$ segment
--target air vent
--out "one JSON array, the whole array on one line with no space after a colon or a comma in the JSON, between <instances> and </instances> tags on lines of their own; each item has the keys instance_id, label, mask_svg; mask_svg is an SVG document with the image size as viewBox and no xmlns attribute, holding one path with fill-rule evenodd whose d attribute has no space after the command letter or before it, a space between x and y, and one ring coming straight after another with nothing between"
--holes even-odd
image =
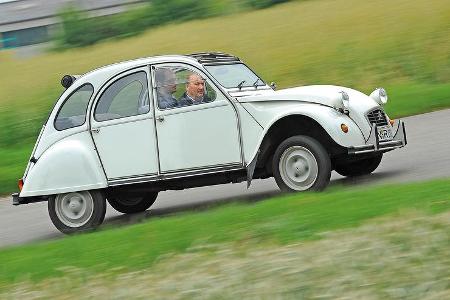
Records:
<instances>
[{"instance_id":1,"label":"air vent","mask_svg":"<svg viewBox=\"0 0 450 300\"><path fill-rule=\"evenodd\" d=\"M378 126L383 126L388 125L388 121L384 112L382 109L375 109L367 114L367 117L370 124L375 124Z\"/></svg>"}]
</instances>

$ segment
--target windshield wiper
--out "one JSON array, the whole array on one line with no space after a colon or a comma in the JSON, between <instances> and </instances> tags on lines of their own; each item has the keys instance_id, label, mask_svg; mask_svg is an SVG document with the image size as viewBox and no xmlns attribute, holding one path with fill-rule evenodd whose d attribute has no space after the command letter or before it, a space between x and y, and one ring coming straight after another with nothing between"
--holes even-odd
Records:
<instances>
[{"instance_id":1,"label":"windshield wiper","mask_svg":"<svg viewBox=\"0 0 450 300\"><path fill-rule=\"evenodd\" d=\"M246 82L246 80L242 80L237 86L237 89L238 87L240 92L242 88L244 83Z\"/></svg>"},{"instance_id":2,"label":"windshield wiper","mask_svg":"<svg viewBox=\"0 0 450 300\"><path fill-rule=\"evenodd\" d=\"M255 88L256 90L259 85L257 83L260 81L262 81L258 76L257 80L253 83L253 85Z\"/></svg>"}]
</instances>

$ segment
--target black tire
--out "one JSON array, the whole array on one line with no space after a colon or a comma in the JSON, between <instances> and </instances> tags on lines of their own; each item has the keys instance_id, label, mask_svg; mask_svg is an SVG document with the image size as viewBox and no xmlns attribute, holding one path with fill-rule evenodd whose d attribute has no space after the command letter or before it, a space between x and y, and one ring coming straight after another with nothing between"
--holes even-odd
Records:
<instances>
[{"instance_id":1,"label":"black tire","mask_svg":"<svg viewBox=\"0 0 450 300\"><path fill-rule=\"evenodd\" d=\"M377 155L360 160L354 161L341 162L335 165L335 171L342 176L351 177L361 176L369 174L376 170L379 165L380 165L383 155L382 153L377 154Z\"/></svg>"},{"instance_id":2,"label":"black tire","mask_svg":"<svg viewBox=\"0 0 450 300\"><path fill-rule=\"evenodd\" d=\"M113 197L115 196L108 197L108 201L113 208L119 212L126 214L138 213L147 210L156 200L158 192L151 192L142 196L130 197Z\"/></svg>"},{"instance_id":3,"label":"black tire","mask_svg":"<svg viewBox=\"0 0 450 300\"><path fill-rule=\"evenodd\" d=\"M65 234L70 234L88 231L95 229L103 222L106 211L106 200L103 192L98 190L88 191L74 192L55 195L48 200L48 211L52 222L58 230Z\"/></svg>"},{"instance_id":4,"label":"black tire","mask_svg":"<svg viewBox=\"0 0 450 300\"><path fill-rule=\"evenodd\" d=\"M324 189L329 184L331 173L331 162L327 150L316 140L307 136L298 135L289 138L283 141L277 148L274 154L272 166L273 174L277 184L282 191L290 192L305 191L309 190L320 191ZM305 181L301 181L304 177Z\"/></svg>"}]
</instances>

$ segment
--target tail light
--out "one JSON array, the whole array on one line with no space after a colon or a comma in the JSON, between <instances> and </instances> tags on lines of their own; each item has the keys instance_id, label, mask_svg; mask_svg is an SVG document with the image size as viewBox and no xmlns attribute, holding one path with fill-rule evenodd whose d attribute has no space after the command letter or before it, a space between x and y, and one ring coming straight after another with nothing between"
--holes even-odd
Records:
<instances>
[{"instance_id":1,"label":"tail light","mask_svg":"<svg viewBox=\"0 0 450 300\"><path fill-rule=\"evenodd\" d=\"M23 178L19 179L18 184L19 189L21 192L24 184L24 183L23 179L21 179Z\"/></svg>"}]
</instances>

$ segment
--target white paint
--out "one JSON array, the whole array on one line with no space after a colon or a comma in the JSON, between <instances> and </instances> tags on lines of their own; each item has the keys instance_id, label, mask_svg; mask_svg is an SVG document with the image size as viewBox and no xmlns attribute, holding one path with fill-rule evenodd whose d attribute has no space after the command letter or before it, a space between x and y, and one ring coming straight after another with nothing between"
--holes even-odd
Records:
<instances>
[{"instance_id":1,"label":"white paint","mask_svg":"<svg viewBox=\"0 0 450 300\"><path fill-rule=\"evenodd\" d=\"M146 113L141 115L126 117L103 121L96 121L94 116L96 104L104 91L114 84L119 79L138 72L145 72L149 81L148 67L143 67L127 72L120 73L120 75L112 78L100 91L96 96L91 109L91 132L101 161L108 179L153 174L157 174L158 170L157 149L155 137L155 128L153 116L153 107ZM144 87L147 93L151 86Z\"/></svg>"},{"instance_id":2,"label":"white paint","mask_svg":"<svg viewBox=\"0 0 450 300\"><path fill-rule=\"evenodd\" d=\"M164 122L157 121L157 130L161 172L165 172L233 163L241 163L240 147L238 131L237 118L235 111L231 104L227 100L223 99L216 99L214 102L158 112L156 119L160 116L164 116Z\"/></svg>"},{"instance_id":3,"label":"white paint","mask_svg":"<svg viewBox=\"0 0 450 300\"><path fill-rule=\"evenodd\" d=\"M156 145L154 135L154 119L147 114L142 119L142 116L125 118L97 123L93 124L93 129L99 129L98 133L92 133L93 137L108 179L138 175L151 174L156 174L158 171L158 164L156 150Z\"/></svg>"},{"instance_id":4,"label":"white paint","mask_svg":"<svg viewBox=\"0 0 450 300\"><path fill-rule=\"evenodd\" d=\"M354 121L344 114L340 113L334 109L326 106L295 101L279 101L265 102L262 101L258 102L251 102L242 104L256 119L259 124L263 125L264 130L259 137L258 147L253 152L252 157L255 156L264 137L272 125L277 121L284 117L292 115L301 115L309 117L318 122L325 130L335 142L342 146L347 147L359 145L364 145L365 142L363 134ZM342 123L346 124L349 128L348 134L343 132L340 127Z\"/></svg>"},{"instance_id":5,"label":"white paint","mask_svg":"<svg viewBox=\"0 0 450 300\"><path fill-rule=\"evenodd\" d=\"M349 95L349 105L350 117L361 129L365 137L368 138L371 128L365 116L367 112L379 106L374 99L358 91L344 87L329 85L314 85L280 90L271 93L267 92L261 95L249 95L244 97L238 98L239 102L244 103L265 102L269 101L270 102L276 101L279 106L285 105L291 101L305 102L313 104L318 104L328 106L334 108L340 108L342 105L342 96L340 92L343 91ZM314 117L319 123L333 121L328 119L318 120L321 116ZM342 143L336 140L339 144L343 145ZM285 101L282 105L280 101ZM324 116L327 118L330 116Z\"/></svg>"},{"instance_id":6,"label":"white paint","mask_svg":"<svg viewBox=\"0 0 450 300\"><path fill-rule=\"evenodd\" d=\"M365 115L370 110L379 106L373 99L362 93L348 88L336 86L308 86L274 91L270 89L251 90L247 89L241 91L221 89L214 78L209 77L203 66L194 59L186 56L161 56L124 62L100 68L81 76L62 95L56 104L42 133L41 138L34 151L34 157L38 159L37 165L29 164L24 189L20 196L43 195L107 187L106 178L100 160L109 179L122 177L171 172L189 169L200 169L213 166L238 163L247 165L254 158L265 135L273 124L281 118L291 115L301 115L310 117L319 123L336 143L346 147L363 145L370 132L370 126ZM216 90L217 98L214 102L186 107L153 112L154 101L150 112L144 115L101 122L88 121L81 126L61 131L54 129L53 122L66 97L83 84L89 83L94 86L94 94L87 111L93 111L94 99L98 99L105 85L116 77L139 70L148 70L148 65L161 64L188 66L205 75L209 84ZM349 116L337 111L342 105L341 91L345 91L349 96ZM91 127L100 131L93 135L100 157L96 154L90 131ZM239 102L233 104L223 93L231 92L230 98L237 97ZM349 133L343 133L340 126L344 122L349 128ZM239 135L239 123L242 136L242 150ZM156 121L156 129L154 117L158 120L163 117L163 121ZM158 171L158 149L160 167Z\"/></svg>"},{"instance_id":7,"label":"white paint","mask_svg":"<svg viewBox=\"0 0 450 300\"><path fill-rule=\"evenodd\" d=\"M239 113L241 125L241 131L242 135L245 163L246 167L252 160L255 152L259 147L260 138L263 133L263 129L251 115L245 110L243 106L239 104L237 107Z\"/></svg>"},{"instance_id":8,"label":"white paint","mask_svg":"<svg viewBox=\"0 0 450 300\"><path fill-rule=\"evenodd\" d=\"M52 145L39 159L35 165L29 171L22 190L19 197L25 197L43 195L47 195L103 188L107 186L106 179L89 133L85 131L65 138Z\"/></svg>"}]
</instances>

